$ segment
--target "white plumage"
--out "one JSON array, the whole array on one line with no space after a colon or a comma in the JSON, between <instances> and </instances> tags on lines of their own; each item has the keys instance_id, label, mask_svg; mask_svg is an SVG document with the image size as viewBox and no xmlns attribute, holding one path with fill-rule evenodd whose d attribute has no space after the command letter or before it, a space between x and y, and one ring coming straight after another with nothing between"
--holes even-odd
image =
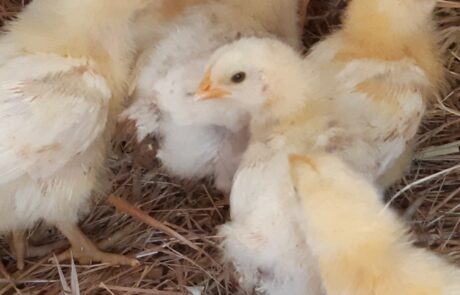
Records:
<instances>
[{"instance_id":1,"label":"white plumage","mask_svg":"<svg viewBox=\"0 0 460 295\"><path fill-rule=\"evenodd\" d=\"M223 244L225 259L233 263L241 276L241 285L249 291L254 288L263 293L276 295L289 294L321 294L321 285L315 259L308 250L300 228L295 222L296 206L295 194L289 178L287 156L315 143L319 133L323 136L331 135L323 131L329 120L328 112L333 111L327 108L311 110L315 117L309 117L310 128L303 127L302 133L286 120L304 108L306 90L315 85L306 80L300 57L289 47L275 40L254 38L242 40L220 49L211 60L209 68L213 83L208 89L200 89L196 98L206 97L207 90L216 89L224 89L229 95L203 101L198 103L207 104L213 101L231 109L233 104L238 105L252 117L250 127L251 139L235 177L230 200L231 220L219 230L225 240ZM239 83L232 83L234 73L245 73L246 79ZM229 81L223 79L230 76Z\"/></svg>"},{"instance_id":2,"label":"white plumage","mask_svg":"<svg viewBox=\"0 0 460 295\"><path fill-rule=\"evenodd\" d=\"M135 264L137 260L99 252L77 227L78 218L88 210L88 202L93 191L101 191L101 180L106 151L116 116L121 109L135 49L131 24L136 12L143 8L148 1L140 0L131 1L53 0L33 1L20 15L19 19L9 24L6 32L0 39L0 217L0 232L22 232L41 219L58 227L72 243L74 257L84 262L95 260L113 263ZM16 253L20 269L24 253L20 250Z\"/></svg>"},{"instance_id":3,"label":"white plumage","mask_svg":"<svg viewBox=\"0 0 460 295\"><path fill-rule=\"evenodd\" d=\"M1 88L0 93L1 159L1 190L6 202L1 206L2 216L11 215L6 224L0 223L0 231L12 230L12 228L25 229L41 218L46 217L48 222L55 223L64 220L75 223L78 219L78 204L89 197L96 171L92 166L100 166L104 158L97 146L106 127L108 115L108 106L111 93L105 80L88 68L80 73L80 69L87 67L85 60L71 60L52 54L37 54L33 56L17 57L0 67ZM77 157L84 151L86 157ZM80 188L85 196L81 196Z\"/></svg>"},{"instance_id":4,"label":"white plumage","mask_svg":"<svg viewBox=\"0 0 460 295\"><path fill-rule=\"evenodd\" d=\"M128 118L136 121L139 140L151 133L160 139L158 157L169 172L182 178L197 178L214 175L217 187L225 191L229 190L234 172L247 143L246 127L248 118L237 113L215 106L195 104L193 100L194 93L204 72L205 64L212 53L219 47L245 36L275 36L295 46L300 46L300 34L298 12L298 0L280 1L258 1L226 0L224 1L209 1L188 9L174 24L167 28L164 39L151 49L150 56L139 77L136 94L136 101L124 114L123 118Z\"/></svg>"},{"instance_id":5,"label":"white plumage","mask_svg":"<svg viewBox=\"0 0 460 295\"><path fill-rule=\"evenodd\" d=\"M51 178L78 154L88 149L90 145L96 141L105 130L108 114L108 108L111 92L109 87L103 77L95 73L94 66L89 64L86 59L69 59L53 54L36 54L34 55L16 57L5 63L0 69L0 119L0 127L2 131L0 135L1 155L0 161L2 169L0 173L0 185L4 185L25 175L38 182ZM80 89L86 89L85 93L80 93Z\"/></svg>"}]
</instances>

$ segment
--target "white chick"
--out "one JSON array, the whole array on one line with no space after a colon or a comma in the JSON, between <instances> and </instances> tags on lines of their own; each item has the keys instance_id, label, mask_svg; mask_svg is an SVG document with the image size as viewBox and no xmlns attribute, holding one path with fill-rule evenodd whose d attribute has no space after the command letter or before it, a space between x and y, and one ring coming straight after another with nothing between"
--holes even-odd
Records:
<instances>
[{"instance_id":1,"label":"white chick","mask_svg":"<svg viewBox=\"0 0 460 295\"><path fill-rule=\"evenodd\" d=\"M135 259L101 252L85 236L77 226L80 217L87 211L92 191L101 191L100 179L104 171L103 164L117 114L121 109L135 47L130 23L137 12L149 2L145 0L64 0L42 0L31 2L17 18L6 27L7 31L0 38L0 196L0 233L14 231L16 237L41 219L57 227L70 241L74 258L83 263L94 261L132 265L138 264ZM17 245L18 267L23 268L23 245Z\"/></svg>"},{"instance_id":2,"label":"white chick","mask_svg":"<svg viewBox=\"0 0 460 295\"><path fill-rule=\"evenodd\" d=\"M220 229L220 233L225 239L223 243L225 259L233 263L240 274L242 287L250 291L255 287L260 293L273 295L322 294L316 260L310 253L294 215L296 204L295 196L289 175L289 170L287 157L291 153L299 152L312 145L318 136L327 136L327 127L335 117L327 115L333 110L327 99L324 107L319 99L316 106L313 101L307 110L304 106L306 90L315 87L305 77L301 57L287 45L275 40L250 38L242 40L222 48L214 55L209 64L210 85L199 89L195 97L203 104L220 103L230 110L237 104L251 116L250 130L251 139L235 177L230 197L231 220ZM298 113L309 117L308 127L303 126L302 133L293 137L290 133L296 122L290 119Z\"/></svg>"},{"instance_id":3,"label":"white chick","mask_svg":"<svg viewBox=\"0 0 460 295\"><path fill-rule=\"evenodd\" d=\"M358 21L371 23L374 18L397 18L400 11L380 9L379 5L385 8L388 2L355 0L350 4L344 28L315 48L305 62L290 48L275 40L254 38L239 41L218 50L209 62L207 73L197 93L197 98L203 104L221 104L222 109L244 112L251 117L249 147L236 174L231 194L231 221L222 228L221 233L225 238L224 251L228 260L234 262L248 287L257 286L268 294L319 294L321 290L315 262L312 258L297 225L295 196L290 178L287 156L294 151L321 150L337 154L354 168L374 182L401 153L407 141L414 136L425 107L423 94L438 77L438 65L429 24L432 3L425 3L419 15L411 14L415 26L410 22L399 32L399 26L391 27L396 31L391 36L404 44L418 34L424 36L413 50L408 50L406 46L393 48L397 44L385 42L387 34L367 36L365 40L355 37L349 29ZM408 11L421 6L411 0L406 0L403 7ZM362 6L367 8L366 16L356 12ZM386 49L394 51L395 59L388 58ZM360 52L351 52L351 59L344 59L352 48ZM416 59L421 49L426 59ZM403 31L411 26L415 29L409 33ZM379 50L375 51L374 42L379 44L381 40Z\"/></svg>"},{"instance_id":4,"label":"white chick","mask_svg":"<svg viewBox=\"0 0 460 295\"><path fill-rule=\"evenodd\" d=\"M184 178L201 178L207 176L214 176L216 185L219 189L228 192L231 186L233 175L240 160L241 155L247 145L247 117L240 112L233 112L220 109L219 104L198 105L194 103L193 96L203 74L207 60L217 48L245 36L274 36L300 48L300 38L299 19L297 11L299 0L248 0L227 0L223 1L208 1L189 9L166 30L165 37L152 50L148 62L142 70L137 85L135 103L122 115L122 120L126 118L136 121L139 142L150 133L160 139L158 156L166 170L172 174Z\"/></svg>"},{"instance_id":5,"label":"white chick","mask_svg":"<svg viewBox=\"0 0 460 295\"><path fill-rule=\"evenodd\" d=\"M304 156L290 156L291 174L301 202L300 209L305 218L303 222L305 234L311 250L318 260L324 287L328 295L460 295L460 270L427 250L416 248L411 245L411 240L407 233L408 229L392 210L386 208L376 188L365 178L351 169L339 158L329 154L308 154Z\"/></svg>"},{"instance_id":6,"label":"white chick","mask_svg":"<svg viewBox=\"0 0 460 295\"><path fill-rule=\"evenodd\" d=\"M136 65L131 74L129 94L131 96L135 90L136 84L142 69L148 61L151 54L157 43L167 35L168 30L165 28L175 22L183 13L187 8L215 0L176 0L172 1L168 0L158 0L154 1L150 1L148 5L141 11L137 15L134 21L134 26L132 30L136 37L134 37L138 55L136 58Z\"/></svg>"}]
</instances>

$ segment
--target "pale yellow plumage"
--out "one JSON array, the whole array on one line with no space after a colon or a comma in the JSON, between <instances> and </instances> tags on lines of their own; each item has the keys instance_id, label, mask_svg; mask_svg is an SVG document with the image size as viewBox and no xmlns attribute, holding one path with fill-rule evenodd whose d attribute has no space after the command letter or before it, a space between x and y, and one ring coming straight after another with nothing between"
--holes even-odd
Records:
<instances>
[{"instance_id":1,"label":"pale yellow plumage","mask_svg":"<svg viewBox=\"0 0 460 295\"><path fill-rule=\"evenodd\" d=\"M301 205L303 227L309 246L319 263L322 281L328 295L447 295L460 294L460 270L434 254L411 245L410 237L403 221L398 219L393 211L385 206L377 190L368 180L354 171L338 158L329 154L314 153L304 156L290 156L291 174Z\"/></svg>"},{"instance_id":2,"label":"pale yellow plumage","mask_svg":"<svg viewBox=\"0 0 460 295\"><path fill-rule=\"evenodd\" d=\"M127 88L127 82L136 50L132 24L136 14L150 2L146 0L38 0L28 5L16 20L7 25L6 31L0 38L0 171L0 232L5 233L9 231L23 232L40 219L57 226L72 243L74 257L83 262L102 261L117 264L137 264L134 259L100 252L83 234L77 227L78 220L87 210L90 197L94 191L101 192L106 152L116 117L121 109ZM18 266L22 267L22 253L16 253L19 258Z\"/></svg>"},{"instance_id":3,"label":"pale yellow plumage","mask_svg":"<svg viewBox=\"0 0 460 295\"><path fill-rule=\"evenodd\" d=\"M384 174L401 155L407 144L415 135L425 110L428 94L439 85L442 75L442 68L437 55L435 37L431 23L431 13L436 1L394 0L357 0L350 3L343 28L321 42L302 60L298 54L286 45L271 39L250 38L238 41L217 51L208 63L207 74L195 97L203 104L218 104L230 111L246 113L251 118L250 129L251 140L234 179L231 197L231 220L219 231L224 237L224 257L235 264L249 287L257 286L268 294L321 294L320 280L317 276L315 260L307 245L308 237L301 233L294 190L289 175L288 154L321 151L338 156L369 181L374 182Z\"/></svg>"}]
</instances>

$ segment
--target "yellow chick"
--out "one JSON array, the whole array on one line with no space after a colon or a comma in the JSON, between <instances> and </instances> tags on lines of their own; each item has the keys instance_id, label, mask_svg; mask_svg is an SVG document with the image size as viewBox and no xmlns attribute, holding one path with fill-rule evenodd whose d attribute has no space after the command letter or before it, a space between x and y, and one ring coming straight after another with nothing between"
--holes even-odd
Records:
<instances>
[{"instance_id":1,"label":"yellow chick","mask_svg":"<svg viewBox=\"0 0 460 295\"><path fill-rule=\"evenodd\" d=\"M129 75L135 49L132 27L132 21L138 11L151 1L145 0L42 0L33 2L24 9L17 19L9 24L0 39L0 155L0 233L15 231L15 237L41 219L56 226L70 241L74 257L83 263L94 261L132 265L138 264L135 259L101 252L86 238L77 225L80 216L87 211L90 197L93 191L101 189L100 182L106 152L117 114L121 109L126 90L126 81ZM24 245L17 245L18 268L23 267Z\"/></svg>"},{"instance_id":2,"label":"yellow chick","mask_svg":"<svg viewBox=\"0 0 460 295\"><path fill-rule=\"evenodd\" d=\"M460 295L460 270L429 251L412 246L410 238L407 233L408 229L392 210L385 207L377 190L366 178L356 172L337 157L326 153L313 153L306 156L290 156L291 175L298 194L304 219L300 221L303 225L308 244L319 264L323 285L328 295Z\"/></svg>"},{"instance_id":3,"label":"yellow chick","mask_svg":"<svg viewBox=\"0 0 460 295\"><path fill-rule=\"evenodd\" d=\"M371 181L376 181L402 153L408 141L414 136L425 109L424 97L428 91L440 79L441 67L436 54L430 18L435 1L395 0L355 0L350 3L343 29L316 46L305 60L289 46L273 39L247 38L221 48L210 59L205 76L196 94L197 104L217 104L226 112L242 112L250 117L250 142L234 179L231 194L231 221L222 227L220 233L225 239L223 245L225 259L234 263L241 275L244 286L248 289L255 287L268 294L322 294L314 257L311 254L297 224L295 195L289 175L288 154L316 150L325 151L339 156ZM363 24L368 24L373 30L371 35ZM405 25L401 27L401 18L405 20Z\"/></svg>"},{"instance_id":4,"label":"yellow chick","mask_svg":"<svg viewBox=\"0 0 460 295\"><path fill-rule=\"evenodd\" d=\"M355 131L357 135L367 140L369 144L376 148L372 154L365 153L362 149L349 150L346 143L339 138L327 149L339 153L356 168L373 179L382 178L382 184L391 182L391 176L382 176L393 164L398 157L402 167L410 154L410 147L405 155L401 155L410 141L414 136L425 111L427 98L439 87L443 77L443 68L437 52L436 35L433 29L431 16L436 0L355 0L350 2L344 21L343 28L315 46L305 60L305 67L310 69L317 77L323 88L323 98L330 97L344 113L348 112L350 119L356 121Z\"/></svg>"}]
</instances>

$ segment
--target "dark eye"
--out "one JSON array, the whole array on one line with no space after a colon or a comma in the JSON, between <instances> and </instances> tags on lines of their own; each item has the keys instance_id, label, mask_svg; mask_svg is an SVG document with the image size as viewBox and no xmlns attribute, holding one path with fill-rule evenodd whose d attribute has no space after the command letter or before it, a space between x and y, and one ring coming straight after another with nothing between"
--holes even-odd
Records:
<instances>
[{"instance_id":1,"label":"dark eye","mask_svg":"<svg viewBox=\"0 0 460 295\"><path fill-rule=\"evenodd\" d=\"M241 83L245 80L246 76L247 75L243 72L239 72L235 74L234 74L231 79L232 82L235 83Z\"/></svg>"}]
</instances>

